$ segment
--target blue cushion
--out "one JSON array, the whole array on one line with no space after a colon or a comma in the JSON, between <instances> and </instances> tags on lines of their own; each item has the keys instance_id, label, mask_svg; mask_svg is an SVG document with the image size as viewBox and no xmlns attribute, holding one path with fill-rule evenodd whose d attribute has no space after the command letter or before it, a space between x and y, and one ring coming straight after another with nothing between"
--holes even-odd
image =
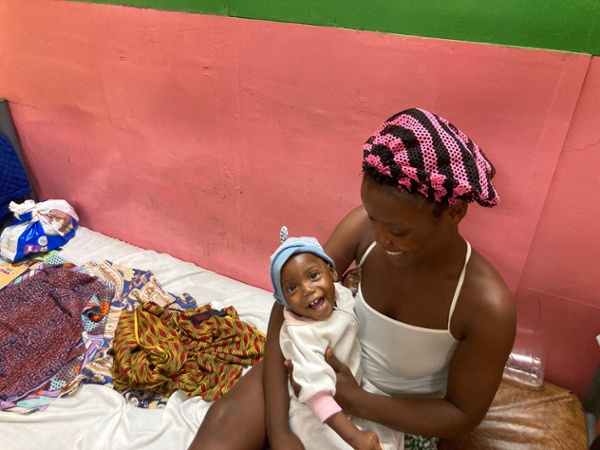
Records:
<instances>
[{"instance_id":1,"label":"blue cushion","mask_svg":"<svg viewBox=\"0 0 600 450\"><path fill-rule=\"evenodd\" d=\"M9 203L31 193L32 191L27 175L19 159L13 146L8 137L0 132L0 224L12 219L12 214L8 208Z\"/></svg>"}]
</instances>

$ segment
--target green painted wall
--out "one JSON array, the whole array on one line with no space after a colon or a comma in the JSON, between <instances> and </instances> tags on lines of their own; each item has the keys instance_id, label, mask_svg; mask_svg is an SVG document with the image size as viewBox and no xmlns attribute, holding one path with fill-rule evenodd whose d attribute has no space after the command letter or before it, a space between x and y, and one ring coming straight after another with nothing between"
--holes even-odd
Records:
<instances>
[{"instance_id":1,"label":"green painted wall","mask_svg":"<svg viewBox=\"0 0 600 450\"><path fill-rule=\"evenodd\" d=\"M388 0L86 0L95 3L106 3L151 8L221 15L234 17L377 31L419 36L516 46L580 52L600 56L600 0L594 0L414 0L410 1Z\"/></svg>"},{"instance_id":2,"label":"green painted wall","mask_svg":"<svg viewBox=\"0 0 600 450\"><path fill-rule=\"evenodd\" d=\"M97 3L121 5L146 8L189 12L229 16L229 0L70 0L73 1L84 1L92 3Z\"/></svg>"}]
</instances>

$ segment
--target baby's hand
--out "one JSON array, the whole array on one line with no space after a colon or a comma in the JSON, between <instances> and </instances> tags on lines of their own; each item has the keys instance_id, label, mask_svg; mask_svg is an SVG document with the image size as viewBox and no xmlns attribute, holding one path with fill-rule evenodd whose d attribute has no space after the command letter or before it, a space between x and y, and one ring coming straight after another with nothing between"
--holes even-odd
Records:
<instances>
[{"instance_id":1,"label":"baby's hand","mask_svg":"<svg viewBox=\"0 0 600 450\"><path fill-rule=\"evenodd\" d=\"M360 430L356 435L351 444L355 450L383 450L383 447L376 433L372 431Z\"/></svg>"}]
</instances>

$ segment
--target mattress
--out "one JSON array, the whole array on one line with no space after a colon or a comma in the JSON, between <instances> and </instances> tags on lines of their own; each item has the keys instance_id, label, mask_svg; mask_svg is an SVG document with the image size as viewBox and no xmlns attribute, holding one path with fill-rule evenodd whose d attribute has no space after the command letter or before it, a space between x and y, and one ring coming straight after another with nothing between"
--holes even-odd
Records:
<instances>
[{"instance_id":1,"label":"mattress","mask_svg":"<svg viewBox=\"0 0 600 450\"><path fill-rule=\"evenodd\" d=\"M190 444L211 403L205 401L200 397L187 397L179 391L170 396L163 408L144 409L127 402L119 392L104 386L91 384L82 384L72 395L56 399L44 410L25 415L12 412L0 412L0 448L14 450L42 448L48 450L83 449L87 450L104 449L184 449ZM237 281L168 255L136 247L80 226L75 237L64 246L59 256L79 266L92 262L102 262L106 260L119 265L142 270L151 270L166 292L178 295L187 293L194 297L198 305L215 302L224 306L234 306L241 319L261 332L266 333L268 319L274 298L269 292Z\"/></svg>"}]
</instances>

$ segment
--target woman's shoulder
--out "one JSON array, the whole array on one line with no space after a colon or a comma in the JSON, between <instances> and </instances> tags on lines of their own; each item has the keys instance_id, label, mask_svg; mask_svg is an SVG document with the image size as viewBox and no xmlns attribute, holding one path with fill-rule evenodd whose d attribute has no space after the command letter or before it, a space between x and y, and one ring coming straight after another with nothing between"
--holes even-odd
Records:
<instances>
[{"instance_id":1,"label":"woman's shoulder","mask_svg":"<svg viewBox=\"0 0 600 450\"><path fill-rule=\"evenodd\" d=\"M338 228L361 228L369 222L368 214L362 204L349 211L346 215L340 222L338 225Z\"/></svg>"},{"instance_id":2,"label":"woman's shoulder","mask_svg":"<svg viewBox=\"0 0 600 450\"><path fill-rule=\"evenodd\" d=\"M471 257L468 264L469 283L473 288L482 290L491 294L496 294L501 295L510 294L508 286L502 276L493 264L488 259L475 249L473 247Z\"/></svg>"},{"instance_id":3,"label":"woman's shoulder","mask_svg":"<svg viewBox=\"0 0 600 450\"><path fill-rule=\"evenodd\" d=\"M500 326L513 326L516 319L516 308L513 296L507 284L496 268L480 253L474 249L467 268L467 276L464 283L456 312L464 326L468 328L475 322L480 323L488 321L488 325L494 324Z\"/></svg>"},{"instance_id":4,"label":"woman's shoulder","mask_svg":"<svg viewBox=\"0 0 600 450\"><path fill-rule=\"evenodd\" d=\"M325 250L334 261L341 275L350 265L370 244L373 240L373 234L369 222L369 217L364 207L360 205L351 210L339 223L334 230L324 246Z\"/></svg>"}]
</instances>

